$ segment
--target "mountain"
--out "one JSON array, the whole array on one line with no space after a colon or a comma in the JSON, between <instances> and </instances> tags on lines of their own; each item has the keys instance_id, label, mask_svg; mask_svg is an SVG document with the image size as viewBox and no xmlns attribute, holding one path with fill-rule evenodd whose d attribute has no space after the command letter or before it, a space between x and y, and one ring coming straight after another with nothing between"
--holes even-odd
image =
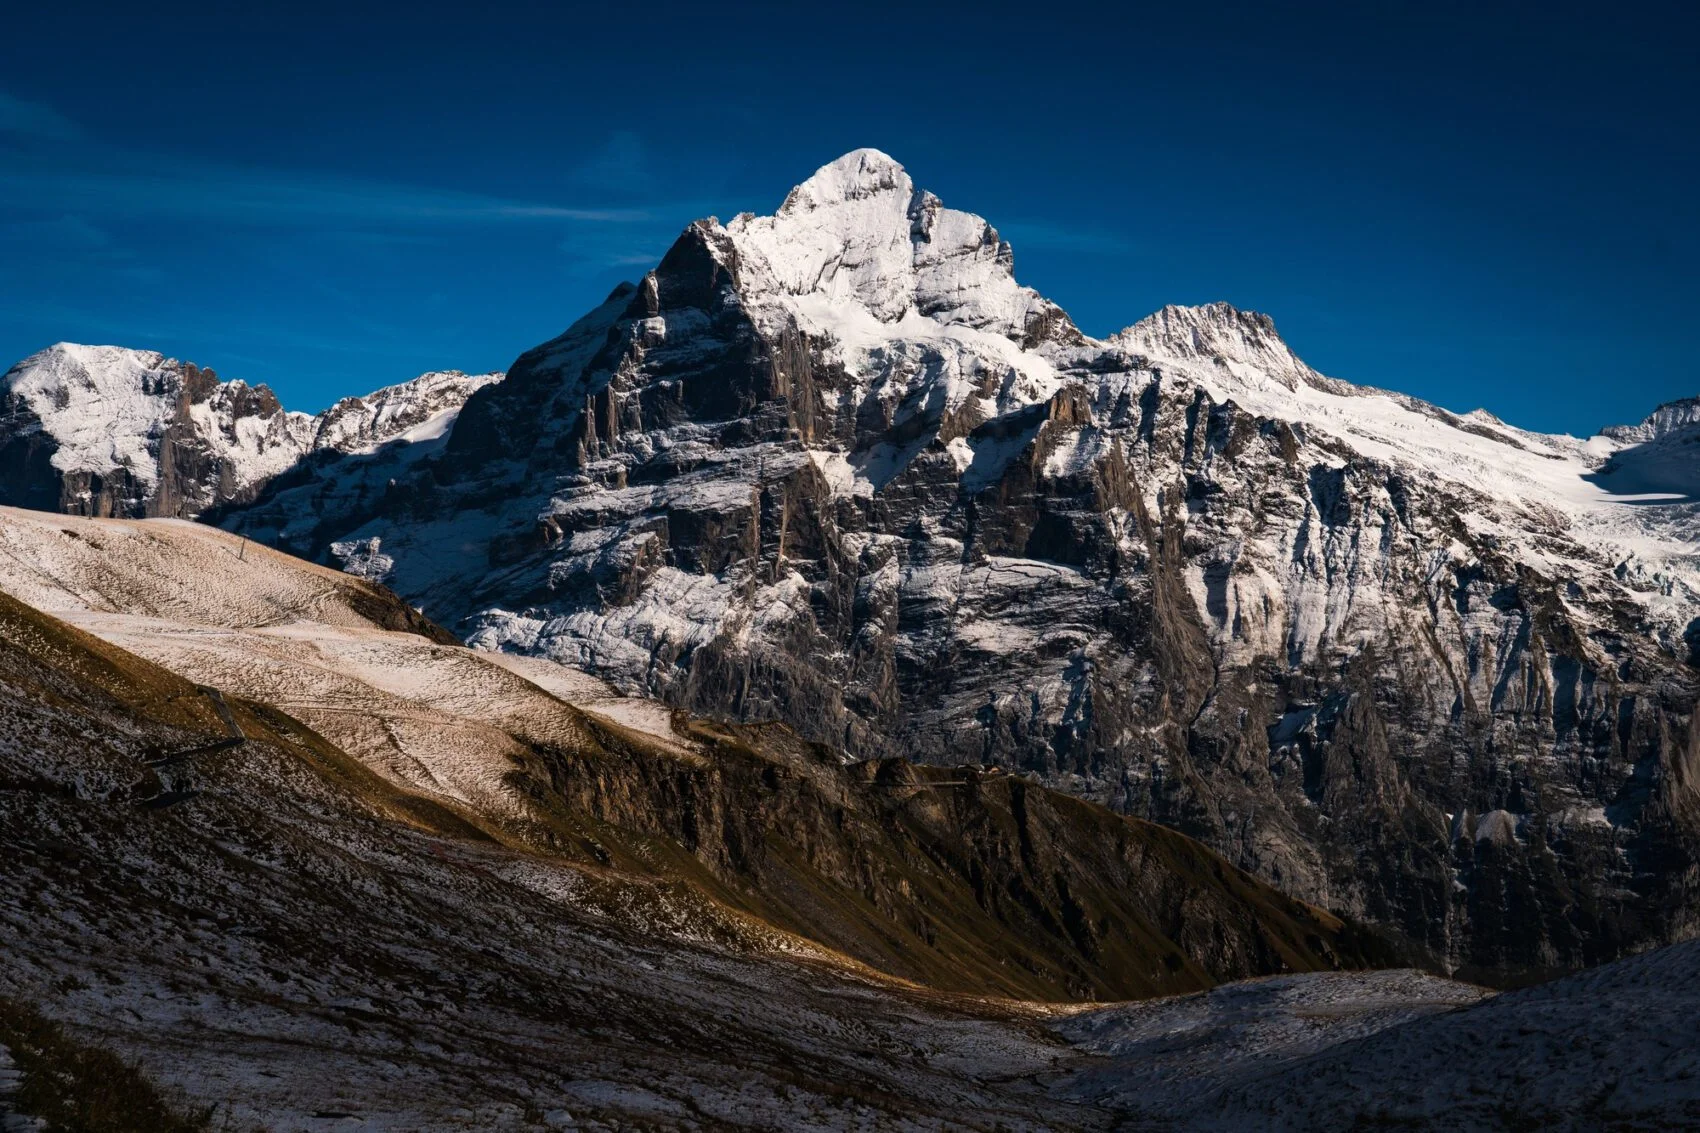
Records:
<instances>
[{"instance_id":1,"label":"mountain","mask_svg":"<svg viewBox=\"0 0 1700 1133\"><path fill-rule=\"evenodd\" d=\"M270 480L314 452L361 452L396 439L426 439L445 430L466 397L499 375L471 377L455 372L432 373L364 397L346 399L316 417L284 410L269 388L219 380L213 371L147 351L61 343L19 362L0 379L0 503L99 516L195 516L215 506L251 500Z\"/></svg>"},{"instance_id":2,"label":"mountain","mask_svg":"<svg viewBox=\"0 0 1700 1133\"><path fill-rule=\"evenodd\" d=\"M1059 307L1015 281L1012 250L982 218L947 208L885 154L863 149L829 164L791 192L773 216L693 223L656 267L473 394L443 439L299 464L248 501L210 516L231 530L387 585L474 647L555 659L703 717L784 724L805 738L857 757L993 766L1190 834L1289 895L1418 942L1430 963L1475 980L1517 984L1684 937L1700 926L1700 747L1693 726L1700 619L1685 409L1587 439L1544 435L1319 374L1287 347L1269 318L1224 305L1165 309L1104 340L1084 335Z\"/></svg>"}]
</instances>

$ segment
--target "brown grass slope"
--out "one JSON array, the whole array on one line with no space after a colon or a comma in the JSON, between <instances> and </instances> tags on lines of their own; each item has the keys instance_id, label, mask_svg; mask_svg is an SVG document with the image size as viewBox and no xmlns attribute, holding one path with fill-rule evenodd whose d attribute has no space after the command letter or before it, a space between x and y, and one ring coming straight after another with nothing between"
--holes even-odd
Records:
<instances>
[{"instance_id":1,"label":"brown grass slope","mask_svg":"<svg viewBox=\"0 0 1700 1133\"><path fill-rule=\"evenodd\" d=\"M692 879L723 902L901 978L942 990L1046 1000L1125 999L1203 989L1223 981L1278 972L1380 966L1395 962L1395 949L1366 932L1279 893L1185 836L1039 787L1021 778L915 766L899 759L849 765L780 727L728 726L677 717L680 732L709 746L707 759L686 760L636 734L592 720L593 742L573 751L541 751L541 768L516 769L540 801L551 802L568 837L557 846L629 868Z\"/></svg>"}]
</instances>

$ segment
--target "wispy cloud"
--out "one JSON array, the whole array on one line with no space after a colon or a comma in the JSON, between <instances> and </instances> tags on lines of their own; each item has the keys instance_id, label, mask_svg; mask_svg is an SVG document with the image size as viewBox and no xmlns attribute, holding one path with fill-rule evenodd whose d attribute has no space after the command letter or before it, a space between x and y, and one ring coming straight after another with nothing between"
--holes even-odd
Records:
<instances>
[{"instance_id":1,"label":"wispy cloud","mask_svg":"<svg viewBox=\"0 0 1700 1133\"><path fill-rule=\"evenodd\" d=\"M275 226L367 225L400 228L436 225L547 222L620 225L640 224L654 219L651 210L593 201L535 201L364 178L188 160L111 145L93 138L54 108L0 93L0 132L67 143L13 154L0 172L0 208L56 215L84 213L99 217L158 217ZM601 158L609 188L629 188L616 183L631 172L634 152L617 145Z\"/></svg>"},{"instance_id":2,"label":"wispy cloud","mask_svg":"<svg viewBox=\"0 0 1700 1133\"><path fill-rule=\"evenodd\" d=\"M83 135L81 128L74 122L49 106L15 97L0 90L0 133L57 141L71 141L80 139Z\"/></svg>"},{"instance_id":3,"label":"wispy cloud","mask_svg":"<svg viewBox=\"0 0 1700 1133\"><path fill-rule=\"evenodd\" d=\"M615 241L588 241L580 239L568 238L560 242L559 247L562 252L567 254L569 261L596 268L653 267L658 264L664 253L645 246L637 246Z\"/></svg>"},{"instance_id":4,"label":"wispy cloud","mask_svg":"<svg viewBox=\"0 0 1700 1133\"><path fill-rule=\"evenodd\" d=\"M68 168L43 165L0 171L0 206L23 209L59 209L119 216L155 216L275 225L371 222L399 224L557 221L629 224L652 219L647 210L539 203L361 179L162 161L131 155L111 171Z\"/></svg>"}]
</instances>

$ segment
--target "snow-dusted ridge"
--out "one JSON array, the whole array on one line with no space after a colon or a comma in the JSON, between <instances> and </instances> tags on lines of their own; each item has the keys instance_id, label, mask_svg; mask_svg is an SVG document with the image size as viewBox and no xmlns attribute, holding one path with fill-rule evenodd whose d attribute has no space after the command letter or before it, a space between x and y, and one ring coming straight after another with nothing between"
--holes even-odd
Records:
<instances>
[{"instance_id":1,"label":"snow-dusted ridge","mask_svg":"<svg viewBox=\"0 0 1700 1133\"><path fill-rule=\"evenodd\" d=\"M742 215L723 228L707 221L709 234L724 234L736 250L740 297L776 325L787 318L834 343L847 363L879 366L866 352L926 344L948 351L984 350L980 359L1038 377L1015 387L1013 404L1032 404L1055 392L1052 366L1084 371L1081 361L1110 349L1127 350L1161 372L1182 372L1224 399L1279 419L1318 424L1374 459L1393 451L1439 474L1492 491L1501 486L1480 473L1499 472L1517 485L1543 486L1553 501L1585 506L1611 502L1614 492L1586 480L1620 444L1649 440L1671 429L1700 422L1700 398L1664 405L1640 426L1609 426L1592 439L1534 434L1508 425L1483 409L1460 415L1405 395L1322 376L1290 350L1269 316L1218 302L1195 307L1168 306L1102 341L1084 337L1055 305L1014 279L1012 250L984 218L944 207L935 196L917 188L900 164L878 150L861 149L832 162L791 192L774 217ZM1502 459L1498 447L1527 448L1544 460L1563 459L1567 467L1532 475L1527 462ZM1034 325L1048 321L1061 328L1032 341Z\"/></svg>"},{"instance_id":2,"label":"snow-dusted ridge","mask_svg":"<svg viewBox=\"0 0 1700 1133\"><path fill-rule=\"evenodd\" d=\"M1460 415L1409 396L1323 376L1292 352L1268 316L1217 303L1196 307L1168 306L1102 341L1083 336L1057 307L1014 279L1012 249L983 218L948 208L915 184L900 164L879 150L861 149L828 164L789 193L774 217L742 215L723 228L711 220L700 225L708 248L736 278L737 299L761 328L774 335L800 332L855 384L836 394L840 414L856 406L859 426L854 437L812 438L824 464L852 470L834 481L836 492L867 495L901 472L932 440L948 445L968 484L994 484L1020 449L1002 435L975 437L974 427L1048 402L1070 383L1101 404L1130 397L1142 384L1179 381L1265 420L1288 422L1300 435L1336 445L1335 467L1360 459L1419 473L1494 502L1501 515L1468 520L1549 571L1562 573L1575 565L1553 552L1545 530L1556 516L1585 555L1608 561L1625 577L1629 599L1645 604L1667 643L1676 643L1700 609L1694 526L1688 511L1647 505L1681 505L1700 485L1690 461L1639 457L1629 451L1700 423L1700 398L1664 405L1639 426L1608 427L1588 439L1516 429L1482 409ZM1051 456L1046 472L1065 475L1105 455L1099 446L1064 444ZM870 404L882 408L880 436L860 429Z\"/></svg>"},{"instance_id":3,"label":"snow-dusted ridge","mask_svg":"<svg viewBox=\"0 0 1700 1133\"><path fill-rule=\"evenodd\" d=\"M1060 309L1014 278L1012 250L984 218L949 208L914 184L902 166L879 150L861 149L830 163L790 192L774 217L740 216L723 228L711 220L702 226L711 249L730 244L740 300L760 324L775 331L792 326L826 345L826 353L868 384L853 395L899 405L919 401L952 432L951 419L986 420L1047 400L1059 390L1064 373L1088 387L1117 382L1104 356L1126 351L1133 370L1185 378L1218 400L1336 437L1362 458L1407 464L1498 498L1530 500L1585 515L1583 536L1607 555L1678 561L1689 555L1691 540L1670 537L1665 517L1637 505L1678 500L1686 488L1623 490L1602 471L1620 449L1700 421L1699 398L1662 407L1639 426L1605 428L1593 438L1535 434L1507 424L1482 409L1460 415L1406 395L1322 376L1291 351L1268 316L1217 303L1194 307L1168 306L1102 341L1081 335Z\"/></svg>"},{"instance_id":4,"label":"snow-dusted ridge","mask_svg":"<svg viewBox=\"0 0 1700 1133\"><path fill-rule=\"evenodd\" d=\"M444 434L467 396L501 376L435 372L359 398L347 398L316 416L285 410L267 386L219 380L214 372L151 351L61 342L18 363L0 379L0 467L9 482L0 487L0 501L94 515L171 515L191 517L213 506L252 499L270 481L314 452L364 452L394 440L430 439Z\"/></svg>"},{"instance_id":5,"label":"snow-dusted ridge","mask_svg":"<svg viewBox=\"0 0 1700 1133\"><path fill-rule=\"evenodd\" d=\"M314 418L313 449L350 453L370 451L393 440L403 439L413 442L435 439L448 433L460 408L472 393L501 379L500 371L470 376L460 371L432 371L411 380L359 397L344 398Z\"/></svg>"}]
</instances>

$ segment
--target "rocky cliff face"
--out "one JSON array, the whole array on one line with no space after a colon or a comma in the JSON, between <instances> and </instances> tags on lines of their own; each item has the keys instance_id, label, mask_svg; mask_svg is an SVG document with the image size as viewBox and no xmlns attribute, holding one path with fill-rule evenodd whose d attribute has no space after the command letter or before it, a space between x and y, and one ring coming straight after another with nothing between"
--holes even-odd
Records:
<instances>
[{"instance_id":1,"label":"rocky cliff face","mask_svg":"<svg viewBox=\"0 0 1700 1133\"><path fill-rule=\"evenodd\" d=\"M1059 309L1013 279L1011 250L981 218L945 208L884 154L860 150L826 167L790 194L774 216L694 223L657 267L471 398L446 444L412 463L355 461L275 488L231 525L386 582L479 646L552 656L703 714L778 721L854 755L1000 765L1195 835L1296 896L1399 929L1446 966L1480 979L1511 981L1594 962L1695 929L1700 743L1693 730L1696 575L1678 408L1639 431L1580 440L1542 435L1321 376L1293 355L1268 318L1227 307L1169 308L1104 341L1087 338Z\"/></svg>"},{"instance_id":2,"label":"rocky cliff face","mask_svg":"<svg viewBox=\"0 0 1700 1133\"><path fill-rule=\"evenodd\" d=\"M61 343L16 364L0 381L0 503L102 517L195 516L214 508L250 502L270 480L314 452L361 452L419 430L438 435L470 393L497 377L436 372L361 398L348 398L316 417L284 410L269 388L219 380L214 371L145 351Z\"/></svg>"}]
</instances>

